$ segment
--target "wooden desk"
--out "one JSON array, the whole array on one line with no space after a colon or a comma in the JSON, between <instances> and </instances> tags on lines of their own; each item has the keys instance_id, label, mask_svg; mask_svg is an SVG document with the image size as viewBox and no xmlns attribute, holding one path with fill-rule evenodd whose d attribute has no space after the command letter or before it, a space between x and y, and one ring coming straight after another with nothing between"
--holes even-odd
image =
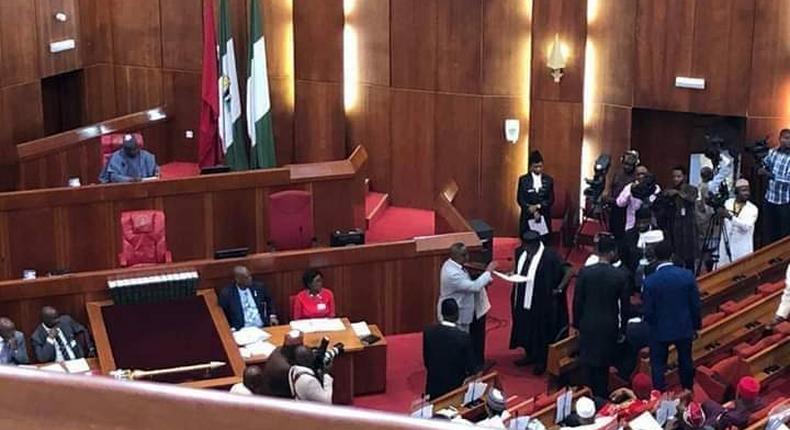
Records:
<instances>
[{"instance_id":1,"label":"wooden desk","mask_svg":"<svg viewBox=\"0 0 790 430\"><path fill-rule=\"evenodd\" d=\"M460 416L469 420L473 420L481 416L485 415L486 404L485 400L489 390L493 387L503 389L497 372L492 372L474 379L469 378L469 381L460 387L451 391L436 399L430 401L433 406L434 414L440 410L452 407L457 410ZM473 382L482 382L487 384L485 393L481 397L482 402L478 402L471 406L467 406L463 404L464 398L469 386Z\"/></svg>"},{"instance_id":2,"label":"wooden desk","mask_svg":"<svg viewBox=\"0 0 790 430\"><path fill-rule=\"evenodd\" d=\"M210 333L211 329L194 334L204 337L191 339L192 345L196 342L207 342L211 340L208 336L216 336L220 344L220 348L224 355L227 368L218 371L231 374L229 376L207 379L200 379L179 384L194 388L222 388L230 386L240 381L244 366L238 349L230 333L230 329L217 303L217 298L214 292L210 290L203 290L198 293L198 297L205 303L210 321L209 326L213 328L214 333ZM108 374L112 371L118 369L115 361L124 360L114 353L103 310L115 305L110 301L88 303L87 306L90 323L94 335L100 368L103 374ZM199 362L182 362L174 359L172 366L198 364L216 359L212 357L205 360L201 358ZM160 354L172 356L172 351L155 351ZM129 311L134 307L149 305L118 305L125 306ZM190 333L188 329L178 331L182 336ZM126 369L130 370L155 370L153 369ZM162 306L165 310L168 303L162 303ZM127 342L135 339L123 339ZM147 330L147 328L140 328L140 330ZM175 306L176 301L170 305ZM117 343L115 350L119 349Z\"/></svg>"},{"instance_id":3,"label":"wooden desk","mask_svg":"<svg viewBox=\"0 0 790 430\"><path fill-rule=\"evenodd\" d=\"M333 404L353 404L353 396L382 392L386 390L386 341L377 326L370 325L371 333L382 338L375 344L368 346L363 345L352 329L348 318L341 318L346 327L345 331L306 333L304 337L304 345L313 348L318 347L324 335L330 339L330 346L339 342L344 344L345 353L336 359L331 372L334 378L333 395ZM291 330L289 324L264 328L272 336L268 341L278 347L283 345L285 335ZM244 360L248 364L258 364L266 361L266 357L254 356Z\"/></svg>"}]
</instances>

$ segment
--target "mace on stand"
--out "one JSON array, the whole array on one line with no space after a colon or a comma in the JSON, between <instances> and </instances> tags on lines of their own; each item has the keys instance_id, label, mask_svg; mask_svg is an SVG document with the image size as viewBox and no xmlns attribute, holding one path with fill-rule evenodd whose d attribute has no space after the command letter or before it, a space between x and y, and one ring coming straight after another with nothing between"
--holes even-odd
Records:
<instances>
[{"instance_id":1,"label":"mace on stand","mask_svg":"<svg viewBox=\"0 0 790 430\"><path fill-rule=\"evenodd\" d=\"M208 363L184 366L153 370L131 370L119 369L110 372L110 375L117 379L124 380L138 380L163 375L167 375L181 373L204 370L209 371L226 365L226 362L212 361Z\"/></svg>"}]
</instances>

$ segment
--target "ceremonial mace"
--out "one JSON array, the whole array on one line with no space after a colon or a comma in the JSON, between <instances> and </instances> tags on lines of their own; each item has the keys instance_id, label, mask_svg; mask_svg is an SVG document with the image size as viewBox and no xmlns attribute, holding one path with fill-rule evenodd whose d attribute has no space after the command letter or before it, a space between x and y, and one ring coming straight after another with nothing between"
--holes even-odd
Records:
<instances>
[{"instance_id":1,"label":"ceremonial mace","mask_svg":"<svg viewBox=\"0 0 790 430\"><path fill-rule=\"evenodd\" d=\"M154 370L129 370L119 369L110 372L110 375L117 379L124 380L137 380L162 375L166 375L180 373L203 370L209 371L226 365L226 362L212 361L208 363L176 367Z\"/></svg>"}]
</instances>

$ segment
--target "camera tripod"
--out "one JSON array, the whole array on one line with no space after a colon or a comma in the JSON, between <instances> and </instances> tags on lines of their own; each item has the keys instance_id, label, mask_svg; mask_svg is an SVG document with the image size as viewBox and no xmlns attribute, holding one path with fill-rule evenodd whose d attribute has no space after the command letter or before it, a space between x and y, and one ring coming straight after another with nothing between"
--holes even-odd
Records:
<instances>
[{"instance_id":1,"label":"camera tripod","mask_svg":"<svg viewBox=\"0 0 790 430\"><path fill-rule=\"evenodd\" d=\"M567 262L571 252L579 247L579 239L584 230L585 226L595 221L600 225L602 229L601 231L608 231L608 221L606 218L606 204L602 201L600 197L594 200L588 197L586 200L582 215L582 221L575 231L570 245L564 257Z\"/></svg>"},{"instance_id":2,"label":"camera tripod","mask_svg":"<svg viewBox=\"0 0 790 430\"><path fill-rule=\"evenodd\" d=\"M708 261L712 262L712 267L715 267L719 260L720 256L719 241L723 240L724 244L724 248L729 261L733 261L728 233L724 226L723 217L718 212L714 212L711 216L707 230L703 239L700 251L700 258L697 264L695 275L699 277L702 266L705 262L705 256L707 252L711 252ZM716 235L717 230L720 234L720 239L715 244L711 244Z\"/></svg>"}]
</instances>

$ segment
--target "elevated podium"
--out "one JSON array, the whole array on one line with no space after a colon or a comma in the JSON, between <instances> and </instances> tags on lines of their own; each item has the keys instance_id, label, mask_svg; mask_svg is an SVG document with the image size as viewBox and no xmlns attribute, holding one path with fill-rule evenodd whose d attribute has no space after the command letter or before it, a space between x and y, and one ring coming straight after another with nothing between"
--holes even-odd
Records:
<instances>
[{"instance_id":1,"label":"elevated podium","mask_svg":"<svg viewBox=\"0 0 790 430\"><path fill-rule=\"evenodd\" d=\"M213 290L201 290L195 295L157 303L115 304L111 301L91 302L86 305L91 328L94 334L100 368L103 375L118 370L152 370L208 363L212 361L225 362L225 366L209 371L188 372L154 377L152 381L178 384L195 388L226 388L240 381L244 367L244 363L232 338L226 321L217 303L217 297Z\"/></svg>"}]
</instances>

